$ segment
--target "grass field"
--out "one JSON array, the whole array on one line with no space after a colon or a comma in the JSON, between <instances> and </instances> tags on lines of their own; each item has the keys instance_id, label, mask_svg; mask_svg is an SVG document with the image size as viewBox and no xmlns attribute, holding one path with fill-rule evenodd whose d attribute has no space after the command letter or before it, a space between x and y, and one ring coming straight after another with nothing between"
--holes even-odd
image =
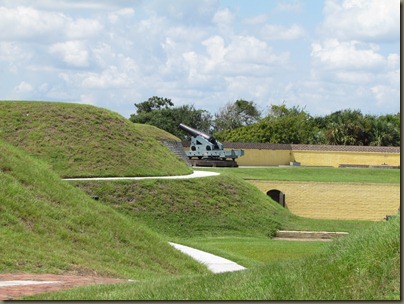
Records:
<instances>
[{"instance_id":1,"label":"grass field","mask_svg":"<svg viewBox=\"0 0 404 304\"><path fill-rule=\"evenodd\" d=\"M29 299L64 300L128 300L132 299L141 300L400 300L400 218L388 222L382 227L374 227L370 230L359 232L352 236L332 243L328 248L321 253L295 260L269 262L262 266L253 267L247 270L233 273L154 280L131 285L126 284L110 286L95 286L34 297Z\"/></svg>"},{"instance_id":2,"label":"grass field","mask_svg":"<svg viewBox=\"0 0 404 304\"><path fill-rule=\"evenodd\" d=\"M295 216L243 179L312 180L319 181L400 183L399 170L311 168L220 169L223 174L217 177L188 180L154 180L132 181L74 182L61 181L60 176L111 175L147 175L184 174L181 165L175 170L165 165L169 160L165 148L157 142L170 136L159 130L148 126L130 124L117 114L90 106L28 102L16 103L0 102L0 249L0 273L21 272L109 276L139 280L137 283L86 287L48 295L39 295L29 299L88 300L344 300L400 299L400 217L384 222L316 220ZM228 258L248 267L246 271L213 275L204 267L168 245L168 240L188 245ZM350 235L334 242L295 242L277 241L270 238L277 229L331 231L348 231ZM149 151L155 151L156 162L146 158ZM127 165L127 154L136 161ZM97 202L89 196L100 196ZM39 113L47 118L41 120Z\"/></svg>"},{"instance_id":3,"label":"grass field","mask_svg":"<svg viewBox=\"0 0 404 304\"><path fill-rule=\"evenodd\" d=\"M318 167L305 167L274 167L252 168L198 168L198 170L216 171L226 175L236 176L246 180L266 180L289 181L302 181L325 182L345 182L368 183L400 183L400 170L394 169L355 168L340 168Z\"/></svg>"}]
</instances>

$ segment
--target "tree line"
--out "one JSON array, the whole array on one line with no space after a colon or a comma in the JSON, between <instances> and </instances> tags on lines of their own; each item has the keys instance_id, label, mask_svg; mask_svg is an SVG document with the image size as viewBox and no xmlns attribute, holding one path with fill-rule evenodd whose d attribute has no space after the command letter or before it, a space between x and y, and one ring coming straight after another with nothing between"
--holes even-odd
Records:
<instances>
[{"instance_id":1,"label":"tree line","mask_svg":"<svg viewBox=\"0 0 404 304\"><path fill-rule=\"evenodd\" d=\"M226 104L213 115L205 110L197 109L192 105L174 106L171 99L154 96L143 102L135 103L136 113L131 115L130 120L136 123L151 124L175 135L182 140L189 140L189 136L177 127L181 123L213 135L220 141L227 142L245 142L268 143L297 144L353 145L362 146L400 146L400 134L401 126L400 113L381 115L363 115L360 110L345 109L323 116L312 116L302 108L297 106L287 107L285 103L278 105L271 105L267 115L263 115L254 102L241 99Z\"/></svg>"}]
</instances>

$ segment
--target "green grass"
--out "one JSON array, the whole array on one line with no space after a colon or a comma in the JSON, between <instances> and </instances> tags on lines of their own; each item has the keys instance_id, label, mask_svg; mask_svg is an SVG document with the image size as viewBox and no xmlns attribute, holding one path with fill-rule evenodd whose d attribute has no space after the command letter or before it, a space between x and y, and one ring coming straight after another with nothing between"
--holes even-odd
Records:
<instances>
[{"instance_id":1,"label":"green grass","mask_svg":"<svg viewBox=\"0 0 404 304\"><path fill-rule=\"evenodd\" d=\"M242 179L308 180L331 182L377 182L396 183L400 182L398 170L313 168L220 169L224 174L217 177L187 180L165 180L78 182L61 181L60 176L158 175L185 174L180 166L168 156L166 148L157 142L172 137L153 127L133 124L112 112L90 106L35 102L0 102L0 272L21 272L96 275L135 279L142 282L128 284L86 287L49 295L37 295L36 299L142 300L155 299L235 300L250 299L270 300L329 299L396 299L400 297L399 219L386 222L315 220L295 216ZM196 247L228 258L248 267L247 271L215 275L210 274L207 269L168 245L168 240ZM351 235L333 243L275 241L270 239L276 229L331 231L347 231ZM99 202L91 199L89 195L100 196ZM2 142L2 138L21 149ZM178 169L167 166L169 161Z\"/></svg>"},{"instance_id":2,"label":"green grass","mask_svg":"<svg viewBox=\"0 0 404 304\"><path fill-rule=\"evenodd\" d=\"M262 237L211 237L207 238L193 238L182 242L182 244L195 248L209 252L236 262L248 268L265 265L270 262L277 261L293 260L319 253L324 251L330 244L329 242L315 241L305 241L307 242L294 241L274 240Z\"/></svg>"},{"instance_id":3,"label":"green grass","mask_svg":"<svg viewBox=\"0 0 404 304\"><path fill-rule=\"evenodd\" d=\"M20 147L30 154L47 162L54 171L64 177L111 176L155 176L188 174L192 172L187 165L160 143L160 140L171 140L178 141L179 139L168 133L152 126L135 124L115 113L108 110L87 105L51 102L20 102L0 101L0 138L16 146Z\"/></svg>"},{"instance_id":4,"label":"green grass","mask_svg":"<svg viewBox=\"0 0 404 304\"><path fill-rule=\"evenodd\" d=\"M255 187L236 177L226 176L219 176L207 178L184 180L154 180L132 181L89 181L71 182L92 196L98 196L101 203L111 206L118 211L127 215L146 225L155 231L168 237L181 240L186 238L221 236L240 236L271 237L279 229L344 231L348 232L375 224L369 221L353 221L317 220L298 217L283 208Z\"/></svg>"},{"instance_id":5,"label":"green grass","mask_svg":"<svg viewBox=\"0 0 404 304\"><path fill-rule=\"evenodd\" d=\"M237 178L218 176L218 177L184 180L160 180L126 181L84 181L73 183L92 196L98 196L101 203L106 204L146 225L152 229L169 237L185 238L200 236L249 235L271 236L278 229L286 211L263 194L259 190Z\"/></svg>"},{"instance_id":6,"label":"green grass","mask_svg":"<svg viewBox=\"0 0 404 304\"><path fill-rule=\"evenodd\" d=\"M263 266L254 267L249 270L223 274L176 278L172 279L166 278L133 284L111 285L85 287L67 291L32 297L27 299L56 300L190 300L400 300L400 221L398 217L379 226L375 226L368 230L361 231L333 243L322 253L297 260L269 262Z\"/></svg>"},{"instance_id":7,"label":"green grass","mask_svg":"<svg viewBox=\"0 0 404 304\"><path fill-rule=\"evenodd\" d=\"M150 229L106 205L98 203L51 171L46 163L34 159L22 151L0 140L0 273L18 272L97 275L136 279L147 279L168 276L199 274L206 273L206 269L191 259L184 256L167 244L166 240Z\"/></svg>"},{"instance_id":8,"label":"green grass","mask_svg":"<svg viewBox=\"0 0 404 304\"><path fill-rule=\"evenodd\" d=\"M325 182L342 182L365 183L400 183L400 170L392 169L357 168L342 168L308 167L270 167L268 168L198 168L198 170L216 171L226 175L236 176L246 180L266 180L289 181L302 181Z\"/></svg>"}]
</instances>

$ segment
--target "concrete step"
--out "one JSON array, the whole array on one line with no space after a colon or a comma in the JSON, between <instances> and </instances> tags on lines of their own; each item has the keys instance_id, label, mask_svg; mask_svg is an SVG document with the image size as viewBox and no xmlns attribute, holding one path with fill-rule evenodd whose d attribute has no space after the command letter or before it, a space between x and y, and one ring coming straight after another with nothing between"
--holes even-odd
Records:
<instances>
[{"instance_id":1,"label":"concrete step","mask_svg":"<svg viewBox=\"0 0 404 304\"><path fill-rule=\"evenodd\" d=\"M184 150L181 142L171 141L161 141L167 148L181 159L186 162L190 167L191 165L191 163Z\"/></svg>"},{"instance_id":2,"label":"concrete step","mask_svg":"<svg viewBox=\"0 0 404 304\"><path fill-rule=\"evenodd\" d=\"M314 231L294 231L278 230L275 237L277 239L303 240L331 240L335 238L343 236L346 236L350 233L344 232L336 232Z\"/></svg>"}]
</instances>

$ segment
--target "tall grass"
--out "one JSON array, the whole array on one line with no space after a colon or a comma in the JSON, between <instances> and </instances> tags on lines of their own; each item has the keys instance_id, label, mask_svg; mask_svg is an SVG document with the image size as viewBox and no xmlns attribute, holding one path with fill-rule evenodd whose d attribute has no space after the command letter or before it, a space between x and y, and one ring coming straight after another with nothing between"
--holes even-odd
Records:
<instances>
[{"instance_id":1,"label":"tall grass","mask_svg":"<svg viewBox=\"0 0 404 304\"><path fill-rule=\"evenodd\" d=\"M155 280L130 285L100 286L85 287L74 290L32 297L29 299L64 300L177 300L400 300L400 219L396 218L381 225L359 232L335 242L323 253L298 260L277 262L272 262L260 267L255 267L245 271L212 275Z\"/></svg>"}]
</instances>

